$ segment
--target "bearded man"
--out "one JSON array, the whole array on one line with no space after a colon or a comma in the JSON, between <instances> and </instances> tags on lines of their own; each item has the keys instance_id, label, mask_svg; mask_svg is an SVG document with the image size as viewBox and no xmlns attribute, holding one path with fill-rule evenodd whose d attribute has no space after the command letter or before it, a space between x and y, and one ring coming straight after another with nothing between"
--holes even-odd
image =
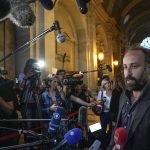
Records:
<instances>
[{"instance_id":1,"label":"bearded man","mask_svg":"<svg viewBox=\"0 0 150 150\"><path fill-rule=\"evenodd\" d=\"M150 95L150 84L149 80L150 66L150 53L147 49L141 48L135 48L127 50L123 58L124 78L125 76L126 89L121 96L120 100L118 117L117 120L116 128L121 127L122 127L127 131L128 135L127 139L125 144L121 146L123 150L149 150L150 148ZM117 150L116 146L114 142L114 135L112 135L111 143L109 148L115 150Z\"/></svg>"}]
</instances>

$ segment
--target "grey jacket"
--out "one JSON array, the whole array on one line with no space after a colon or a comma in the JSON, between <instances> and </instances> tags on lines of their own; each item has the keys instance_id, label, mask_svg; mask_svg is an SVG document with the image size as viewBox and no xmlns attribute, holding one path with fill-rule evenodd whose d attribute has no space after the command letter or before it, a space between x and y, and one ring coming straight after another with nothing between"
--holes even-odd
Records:
<instances>
[{"instance_id":1,"label":"grey jacket","mask_svg":"<svg viewBox=\"0 0 150 150\"><path fill-rule=\"evenodd\" d=\"M127 142L126 143L124 147L124 150L150 150L150 83L148 83L144 89L143 92L140 97L140 105L137 105L137 110L138 110L135 115L133 119L132 123L129 129ZM118 115L117 120L116 128L120 126L121 111L122 111L123 106L126 101L126 98L125 91L121 96L120 98L119 111ZM110 143L109 150L112 150L113 146L115 145L113 136L115 135L113 133L112 135L111 141Z\"/></svg>"}]
</instances>

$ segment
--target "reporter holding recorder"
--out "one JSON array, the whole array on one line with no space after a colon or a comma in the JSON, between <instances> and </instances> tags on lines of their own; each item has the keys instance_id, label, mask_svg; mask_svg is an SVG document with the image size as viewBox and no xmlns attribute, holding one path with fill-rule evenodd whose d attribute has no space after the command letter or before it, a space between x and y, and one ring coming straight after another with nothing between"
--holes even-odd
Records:
<instances>
[{"instance_id":1,"label":"reporter holding recorder","mask_svg":"<svg viewBox=\"0 0 150 150\"><path fill-rule=\"evenodd\" d=\"M109 135L110 137L109 132L107 134L107 125L110 125L110 113L109 115L110 104L112 93L111 83L109 79L105 78L104 78L101 83L102 90L99 91L97 98L97 102L99 102L102 106L102 111L100 115L100 120L102 128L102 135L101 139L102 145L102 149L106 149L109 144L109 139L110 141Z\"/></svg>"},{"instance_id":2,"label":"reporter holding recorder","mask_svg":"<svg viewBox=\"0 0 150 150\"><path fill-rule=\"evenodd\" d=\"M127 131L128 135L126 142L123 146L122 150L149 150L150 148L150 95L150 85L149 81L150 65L150 52L146 51L148 50L140 47L136 47L138 48L132 48L127 50L123 58L123 64L126 89L121 96L120 100L118 117L117 118L116 131L118 127L122 127ZM109 149L112 150L117 150L116 146L114 142L114 136L113 134L111 141Z\"/></svg>"}]
</instances>

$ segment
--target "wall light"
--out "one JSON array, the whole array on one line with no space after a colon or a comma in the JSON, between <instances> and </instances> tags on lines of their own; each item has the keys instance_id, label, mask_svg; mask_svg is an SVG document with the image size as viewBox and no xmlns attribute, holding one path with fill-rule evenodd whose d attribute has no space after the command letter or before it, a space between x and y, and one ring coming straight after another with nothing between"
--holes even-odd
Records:
<instances>
[{"instance_id":1,"label":"wall light","mask_svg":"<svg viewBox=\"0 0 150 150\"><path fill-rule=\"evenodd\" d=\"M118 66L119 63L118 60L114 60L113 62L114 66Z\"/></svg>"},{"instance_id":2,"label":"wall light","mask_svg":"<svg viewBox=\"0 0 150 150\"><path fill-rule=\"evenodd\" d=\"M104 53L103 52L99 52L98 54L98 58L101 62L104 58Z\"/></svg>"}]
</instances>

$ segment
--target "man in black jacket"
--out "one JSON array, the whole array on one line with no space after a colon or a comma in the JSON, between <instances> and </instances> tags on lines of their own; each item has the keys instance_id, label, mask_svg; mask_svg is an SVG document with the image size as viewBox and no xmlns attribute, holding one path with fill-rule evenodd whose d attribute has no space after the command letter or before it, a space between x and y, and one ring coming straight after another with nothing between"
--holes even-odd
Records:
<instances>
[{"instance_id":1,"label":"man in black jacket","mask_svg":"<svg viewBox=\"0 0 150 150\"><path fill-rule=\"evenodd\" d=\"M146 49L142 48L134 48L127 51L126 52L124 56L123 61L124 74L126 86L126 91L121 95L119 107L119 111L118 115L116 128L121 127L125 128L128 134L127 141L124 145L124 146L123 150L149 150L150 148L150 140L149 142L150 136L150 85L149 81L150 63L150 54ZM112 137L110 147L111 150L116 150L115 144L114 142L113 135Z\"/></svg>"}]
</instances>

